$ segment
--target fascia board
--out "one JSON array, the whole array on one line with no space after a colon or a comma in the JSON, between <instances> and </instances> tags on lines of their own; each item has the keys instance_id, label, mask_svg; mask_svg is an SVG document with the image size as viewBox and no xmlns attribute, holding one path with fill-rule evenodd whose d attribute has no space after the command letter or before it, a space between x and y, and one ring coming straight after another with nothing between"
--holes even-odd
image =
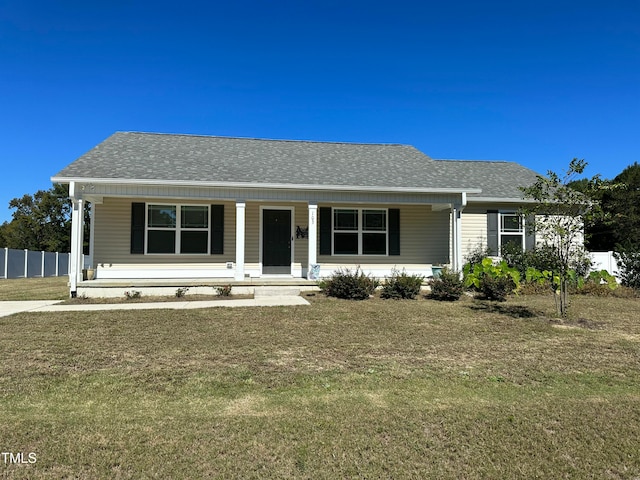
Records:
<instances>
[{"instance_id":1,"label":"fascia board","mask_svg":"<svg viewBox=\"0 0 640 480\"><path fill-rule=\"evenodd\" d=\"M419 188L397 187L365 186L331 185L282 184L272 183L258 183L240 182L236 183L222 182L173 181L164 181L148 179L120 179L61 177L53 176L50 180L55 183L71 183L69 182L104 184L151 185L164 186L197 187L240 188L253 188L299 190L334 191L357 191L403 193L440 193L445 194L458 193L477 194L483 191L479 188Z\"/></svg>"},{"instance_id":2,"label":"fascia board","mask_svg":"<svg viewBox=\"0 0 640 480\"><path fill-rule=\"evenodd\" d=\"M468 203L536 203L536 201L531 199L516 198L496 197L482 197L472 196L467 198Z\"/></svg>"}]
</instances>

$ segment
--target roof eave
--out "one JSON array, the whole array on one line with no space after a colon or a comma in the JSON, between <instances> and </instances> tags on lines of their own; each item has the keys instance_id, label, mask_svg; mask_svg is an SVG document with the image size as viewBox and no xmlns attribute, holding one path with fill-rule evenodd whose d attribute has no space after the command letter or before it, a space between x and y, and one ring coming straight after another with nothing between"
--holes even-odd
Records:
<instances>
[{"instance_id":1,"label":"roof eave","mask_svg":"<svg viewBox=\"0 0 640 480\"><path fill-rule=\"evenodd\" d=\"M358 191L400 193L449 194L456 193L478 194L483 191L479 188L423 188L401 187L367 186L343 185L320 185L241 182L172 181L166 180L144 179L96 178L52 176L51 182L67 184L71 182L83 183L104 184L149 185L163 186L237 188L256 188L298 190L334 191Z\"/></svg>"},{"instance_id":2,"label":"roof eave","mask_svg":"<svg viewBox=\"0 0 640 480\"><path fill-rule=\"evenodd\" d=\"M537 203L532 199L527 199L520 197L487 197L471 196L467 198L469 203Z\"/></svg>"}]
</instances>

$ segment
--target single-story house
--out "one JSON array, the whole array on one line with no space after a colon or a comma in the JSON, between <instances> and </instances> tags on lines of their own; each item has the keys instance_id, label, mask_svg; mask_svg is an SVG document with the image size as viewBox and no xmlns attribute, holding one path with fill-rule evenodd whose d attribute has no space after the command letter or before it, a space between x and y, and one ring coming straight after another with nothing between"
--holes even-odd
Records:
<instances>
[{"instance_id":1,"label":"single-story house","mask_svg":"<svg viewBox=\"0 0 640 480\"><path fill-rule=\"evenodd\" d=\"M72 205L71 292L82 279L83 204L91 202L90 257L97 279L160 279L197 278L242 280L267 277L314 278L328 275L341 267L360 267L367 273L382 278L396 268L430 277L434 265L448 265L455 270L461 269L466 254L479 247L489 247L497 253L505 242L516 242L529 249L534 243L517 211L524 202L519 187L534 183L537 173L513 162L435 160L409 145L317 142L130 132L117 132L53 176L51 181L68 184Z\"/></svg>"}]
</instances>

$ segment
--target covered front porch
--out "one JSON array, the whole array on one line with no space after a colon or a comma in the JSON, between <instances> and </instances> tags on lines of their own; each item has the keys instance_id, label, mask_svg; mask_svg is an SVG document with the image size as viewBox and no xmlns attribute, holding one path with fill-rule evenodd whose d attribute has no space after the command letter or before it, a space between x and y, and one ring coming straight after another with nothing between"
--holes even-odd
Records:
<instances>
[{"instance_id":1,"label":"covered front porch","mask_svg":"<svg viewBox=\"0 0 640 480\"><path fill-rule=\"evenodd\" d=\"M393 268L430 277L433 265L447 265L458 271L462 266L461 213L466 203L466 192L441 191L421 194L402 192L359 192L277 191L262 189L189 188L70 183L70 193L73 201L70 288L72 294L95 293L101 289L144 288L171 294L181 287L209 287L230 283L238 291L268 285L307 287L315 285L318 278L330 275L337 269L361 267L364 272L379 278L387 277ZM85 201L90 203L89 267L94 271L95 280L84 281L82 276L83 212ZM184 217L202 211L203 226L185 223ZM202 234L202 250L193 252L193 239ZM152 215L163 215L171 219L163 225ZM170 252L165 251L167 234L171 237ZM162 232L163 244L156 239L157 232ZM351 214L356 220L343 222Z\"/></svg>"}]
</instances>

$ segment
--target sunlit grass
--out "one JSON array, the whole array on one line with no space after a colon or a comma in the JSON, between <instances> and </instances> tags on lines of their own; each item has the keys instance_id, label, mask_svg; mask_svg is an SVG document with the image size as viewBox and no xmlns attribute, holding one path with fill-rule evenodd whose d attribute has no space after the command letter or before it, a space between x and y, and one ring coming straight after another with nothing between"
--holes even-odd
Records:
<instances>
[{"instance_id":1,"label":"sunlit grass","mask_svg":"<svg viewBox=\"0 0 640 480\"><path fill-rule=\"evenodd\" d=\"M30 278L14 279L0 279L0 301L42 300L61 300L69 297L68 276L62 276L60 277Z\"/></svg>"}]
</instances>

